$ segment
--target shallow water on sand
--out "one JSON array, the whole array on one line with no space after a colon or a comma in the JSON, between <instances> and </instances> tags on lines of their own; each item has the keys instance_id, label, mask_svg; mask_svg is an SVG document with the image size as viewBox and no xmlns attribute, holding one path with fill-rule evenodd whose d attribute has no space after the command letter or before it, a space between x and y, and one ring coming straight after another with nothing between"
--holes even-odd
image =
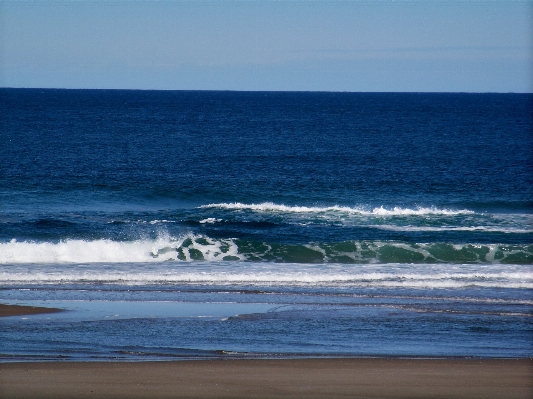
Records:
<instances>
[{"instance_id":1,"label":"shallow water on sand","mask_svg":"<svg viewBox=\"0 0 533 399\"><path fill-rule=\"evenodd\" d=\"M305 278L279 282L235 282L234 277L222 282L153 282L141 284L137 281L94 282L86 281L24 284L16 283L5 286L2 292L3 302L63 308L66 312L51 314L4 318L0 328L6 343L3 349L3 360L61 359L76 360L138 360L225 357L360 356L423 356L528 357L533 349L530 339L533 333L533 302L530 298L529 279L512 281L513 288L504 288L500 277L491 277L459 275L443 277L439 283L444 287L421 287L421 282L407 276L421 270L421 266L396 267L396 275L386 274L384 266L374 265L371 272L357 278L318 283ZM213 267L212 275L217 275L217 264L206 264L195 272L209 279L208 268ZM316 265L298 265L312 274L321 268ZM469 279L483 281L484 287L469 283ZM402 276L397 269L406 269ZM526 288L516 288L520 283Z\"/></svg>"}]
</instances>

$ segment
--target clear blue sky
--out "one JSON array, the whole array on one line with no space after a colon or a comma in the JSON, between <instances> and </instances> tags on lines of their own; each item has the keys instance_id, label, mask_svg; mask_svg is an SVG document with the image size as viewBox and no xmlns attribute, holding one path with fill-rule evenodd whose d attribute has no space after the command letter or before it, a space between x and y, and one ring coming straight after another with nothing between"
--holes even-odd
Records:
<instances>
[{"instance_id":1,"label":"clear blue sky","mask_svg":"<svg viewBox=\"0 0 533 399\"><path fill-rule=\"evenodd\" d=\"M11 87L240 90L400 91L533 92L533 0L409 0L343 1L255 0L96 1L0 1L0 86Z\"/></svg>"}]
</instances>

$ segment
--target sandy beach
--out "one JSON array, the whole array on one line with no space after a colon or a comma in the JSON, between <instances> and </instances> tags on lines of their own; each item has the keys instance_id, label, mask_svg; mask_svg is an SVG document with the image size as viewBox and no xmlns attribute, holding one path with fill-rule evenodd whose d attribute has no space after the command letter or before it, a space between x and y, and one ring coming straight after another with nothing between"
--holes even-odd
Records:
<instances>
[{"instance_id":1,"label":"sandy beach","mask_svg":"<svg viewBox=\"0 0 533 399\"><path fill-rule=\"evenodd\" d=\"M172 362L112 363L81 362L73 363L13 363L0 365L1 375L1 395L3 399L14 398L343 398L485 398L531 398L533 393L533 363L532 359L506 360L441 359L375 359L304 359L282 360L220 360Z\"/></svg>"}]
</instances>

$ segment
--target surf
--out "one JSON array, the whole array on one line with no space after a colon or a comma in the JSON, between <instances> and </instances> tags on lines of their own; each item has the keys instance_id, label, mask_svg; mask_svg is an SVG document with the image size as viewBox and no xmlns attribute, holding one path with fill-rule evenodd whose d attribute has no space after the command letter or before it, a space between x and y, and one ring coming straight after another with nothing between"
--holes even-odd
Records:
<instances>
[{"instance_id":1,"label":"surf","mask_svg":"<svg viewBox=\"0 0 533 399\"><path fill-rule=\"evenodd\" d=\"M232 210L248 210L260 212L295 213L299 214L306 213L335 213L358 214L368 216L372 215L379 216L406 216L417 215L421 216L428 215L455 215L472 214L476 212L467 209L455 210L443 208L431 207L404 208L398 207L386 208L382 206L369 209L362 207L351 207L338 205L322 207L294 206L267 202L256 204L247 204L235 202L233 203L214 203L200 206L199 209L211 209L209 208Z\"/></svg>"},{"instance_id":2,"label":"surf","mask_svg":"<svg viewBox=\"0 0 533 399\"><path fill-rule=\"evenodd\" d=\"M432 243L415 243L399 241L367 240L353 240L338 242L312 242L304 244L296 244L233 238L215 238L199 234L187 234L176 237L163 234L156 238L130 241L115 241L107 239L91 240L81 240L69 239L56 242L33 242L13 240L7 243L0 243L0 264L15 264L34 263L41 264L64 263L96 263L163 262L167 261L182 262L226 261L280 263L337 263L344 264L401 263L502 264L533 264L533 245L523 244L492 244L436 242Z\"/></svg>"},{"instance_id":3,"label":"surf","mask_svg":"<svg viewBox=\"0 0 533 399\"><path fill-rule=\"evenodd\" d=\"M13 267L0 267L0 283L6 285L29 284L33 285L48 284L93 284L146 285L166 286L170 285L203 286L309 287L336 288L348 287L371 288L404 288L451 289L479 287L533 289L533 269L525 265L486 265L482 268L472 265L430 264L373 264L355 265L323 264L319 266L311 264L267 264L260 262L233 262L173 263L129 263L126 268L121 263L87 264L20 265Z\"/></svg>"}]
</instances>

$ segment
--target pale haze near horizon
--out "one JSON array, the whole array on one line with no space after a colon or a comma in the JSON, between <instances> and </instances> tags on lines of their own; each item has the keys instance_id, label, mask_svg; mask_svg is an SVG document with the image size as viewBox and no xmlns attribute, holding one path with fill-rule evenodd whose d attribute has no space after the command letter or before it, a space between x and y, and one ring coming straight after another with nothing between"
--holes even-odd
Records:
<instances>
[{"instance_id":1,"label":"pale haze near horizon","mask_svg":"<svg viewBox=\"0 0 533 399\"><path fill-rule=\"evenodd\" d=\"M349 1L252 1L152 1L0 1L0 87L196 90L256 90L449 92L533 92L533 2L515 0L431 1Z\"/></svg>"}]
</instances>

